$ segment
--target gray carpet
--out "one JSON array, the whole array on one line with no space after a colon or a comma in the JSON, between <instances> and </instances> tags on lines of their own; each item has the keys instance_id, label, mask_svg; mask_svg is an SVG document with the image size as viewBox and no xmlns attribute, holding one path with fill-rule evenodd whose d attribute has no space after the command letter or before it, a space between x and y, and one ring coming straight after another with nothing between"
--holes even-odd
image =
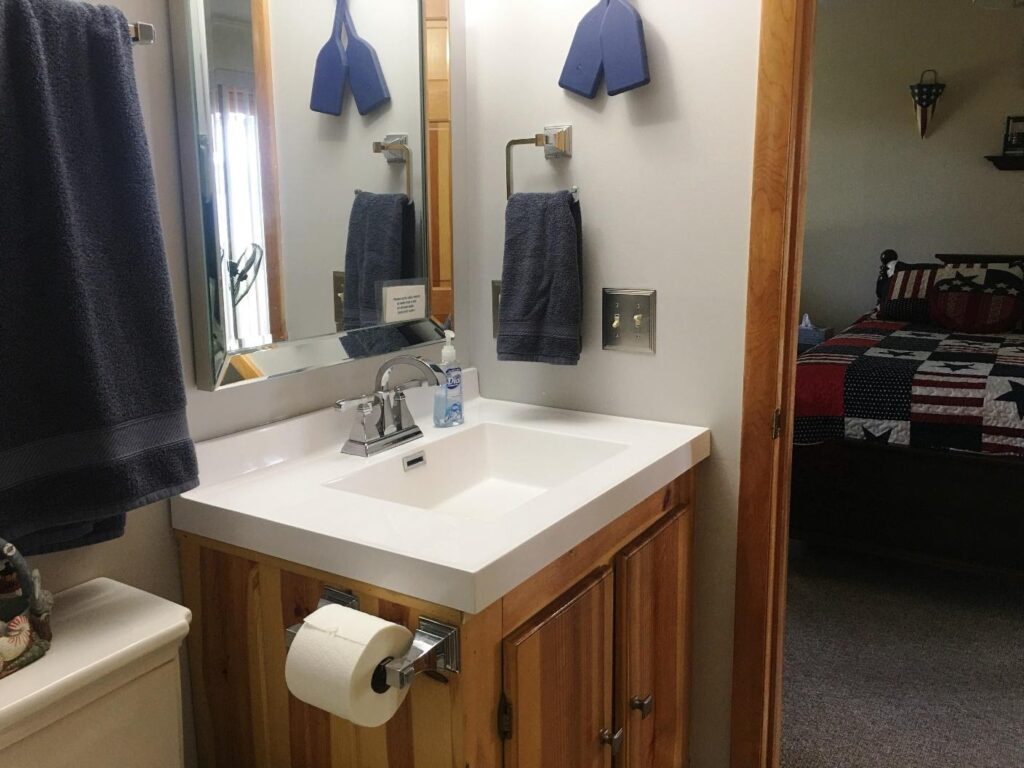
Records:
<instances>
[{"instance_id":1,"label":"gray carpet","mask_svg":"<svg viewBox=\"0 0 1024 768\"><path fill-rule=\"evenodd\" d=\"M825 550L796 548L790 563L784 669L783 768L1019 768L1024 766L1024 586L1018 581L956 573Z\"/></svg>"}]
</instances>

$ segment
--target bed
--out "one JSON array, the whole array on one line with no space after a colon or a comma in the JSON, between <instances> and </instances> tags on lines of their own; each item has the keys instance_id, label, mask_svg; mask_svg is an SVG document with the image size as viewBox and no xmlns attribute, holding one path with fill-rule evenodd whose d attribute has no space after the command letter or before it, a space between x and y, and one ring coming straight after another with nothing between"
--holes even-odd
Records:
<instances>
[{"instance_id":1,"label":"bed","mask_svg":"<svg viewBox=\"0 0 1024 768\"><path fill-rule=\"evenodd\" d=\"M955 332L929 323L880 319L873 313L799 357L797 368L791 515L791 536L1017 573L1024 572L1024 332L976 333ZM890 282L894 252L886 252L878 288L880 297ZM968 257L975 261L995 257Z\"/></svg>"}]
</instances>

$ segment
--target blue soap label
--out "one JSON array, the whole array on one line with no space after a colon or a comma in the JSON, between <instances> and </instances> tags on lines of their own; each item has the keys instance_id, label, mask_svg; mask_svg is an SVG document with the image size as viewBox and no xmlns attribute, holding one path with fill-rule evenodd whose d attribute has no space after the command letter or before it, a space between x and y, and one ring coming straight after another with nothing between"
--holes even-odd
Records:
<instances>
[{"instance_id":1,"label":"blue soap label","mask_svg":"<svg viewBox=\"0 0 1024 768\"><path fill-rule=\"evenodd\" d=\"M460 367L452 367L447 369L446 373L447 379L447 389L459 389L462 385L461 376L462 372Z\"/></svg>"}]
</instances>

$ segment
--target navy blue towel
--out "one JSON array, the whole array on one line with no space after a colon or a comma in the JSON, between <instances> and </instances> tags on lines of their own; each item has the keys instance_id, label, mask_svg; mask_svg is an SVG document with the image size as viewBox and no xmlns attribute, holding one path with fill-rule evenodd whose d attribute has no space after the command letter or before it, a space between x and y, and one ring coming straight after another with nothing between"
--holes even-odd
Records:
<instances>
[{"instance_id":1,"label":"navy blue towel","mask_svg":"<svg viewBox=\"0 0 1024 768\"><path fill-rule=\"evenodd\" d=\"M350 215L345 262L344 315L344 330L350 330L381 324L381 287L383 283L416 276L415 207L406 194L383 194L357 192Z\"/></svg>"},{"instance_id":2,"label":"navy blue towel","mask_svg":"<svg viewBox=\"0 0 1024 768\"><path fill-rule=\"evenodd\" d=\"M185 416L186 404L169 280L150 159L134 77L132 49L125 17L118 9L65 0L1 0L0 5L0 473L0 534L28 554L64 549L114 538L123 532L125 512L193 488L198 483L196 459Z\"/></svg>"},{"instance_id":3,"label":"navy blue towel","mask_svg":"<svg viewBox=\"0 0 1024 768\"><path fill-rule=\"evenodd\" d=\"M579 360L581 349L582 297L582 231L580 205L568 190L556 193L515 193L507 203L505 242L497 348L499 360L537 362L574 366Z\"/></svg>"}]
</instances>

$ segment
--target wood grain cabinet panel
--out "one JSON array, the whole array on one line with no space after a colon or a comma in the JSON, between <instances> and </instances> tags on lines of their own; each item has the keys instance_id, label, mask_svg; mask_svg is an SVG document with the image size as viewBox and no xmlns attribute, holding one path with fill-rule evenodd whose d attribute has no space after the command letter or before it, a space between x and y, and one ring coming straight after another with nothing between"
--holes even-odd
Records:
<instances>
[{"instance_id":1,"label":"wood grain cabinet panel","mask_svg":"<svg viewBox=\"0 0 1024 768\"><path fill-rule=\"evenodd\" d=\"M611 749L601 741L600 733L612 725L611 697L612 687L613 577L611 569L602 569L586 579L564 597L555 602L507 639L504 645L504 686L511 710L513 729L505 751L505 768L610 768L612 755Z\"/></svg>"},{"instance_id":2,"label":"wood grain cabinet panel","mask_svg":"<svg viewBox=\"0 0 1024 768\"><path fill-rule=\"evenodd\" d=\"M664 519L622 551L616 559L616 670L615 703L617 726L624 729L624 743L615 768L680 768L687 763L690 677L690 577L693 528L692 513L681 508Z\"/></svg>"}]
</instances>

